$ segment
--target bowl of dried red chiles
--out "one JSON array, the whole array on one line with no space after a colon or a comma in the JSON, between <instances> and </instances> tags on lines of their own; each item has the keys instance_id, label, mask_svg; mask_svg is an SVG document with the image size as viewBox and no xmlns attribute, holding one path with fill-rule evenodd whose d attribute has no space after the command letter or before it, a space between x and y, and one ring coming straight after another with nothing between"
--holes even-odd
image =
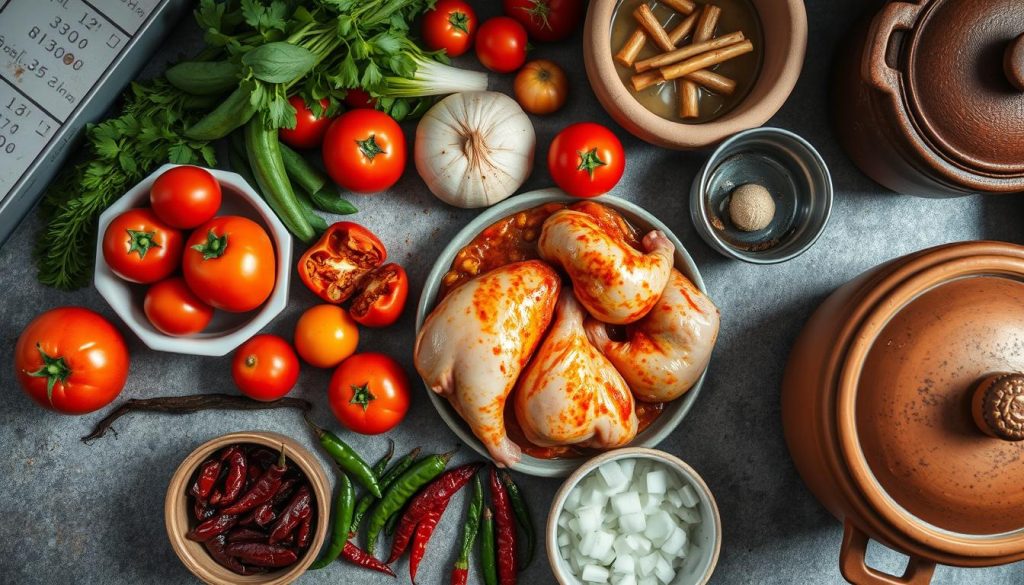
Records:
<instances>
[{"instance_id":1,"label":"bowl of dried red chiles","mask_svg":"<svg viewBox=\"0 0 1024 585\"><path fill-rule=\"evenodd\" d=\"M322 468L313 455L293 439L271 432L254 431L225 435L204 443L185 459L172 477L165 500L165 525L173 548L186 567L203 582L214 584L238 583L243 575L245 583L264 584L290 583L303 573L315 559L327 533L329 509L329 485Z\"/></svg>"}]
</instances>

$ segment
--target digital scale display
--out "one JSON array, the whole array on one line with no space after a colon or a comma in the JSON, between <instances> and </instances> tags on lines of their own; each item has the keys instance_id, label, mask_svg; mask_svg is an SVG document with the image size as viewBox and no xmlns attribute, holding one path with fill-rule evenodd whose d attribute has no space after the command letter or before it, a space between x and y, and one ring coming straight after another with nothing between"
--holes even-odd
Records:
<instances>
[{"instance_id":1,"label":"digital scale display","mask_svg":"<svg viewBox=\"0 0 1024 585\"><path fill-rule=\"evenodd\" d=\"M189 2L184 0L0 0L0 244L35 202L65 156L65 149L85 124L98 118L131 79Z\"/></svg>"}]
</instances>

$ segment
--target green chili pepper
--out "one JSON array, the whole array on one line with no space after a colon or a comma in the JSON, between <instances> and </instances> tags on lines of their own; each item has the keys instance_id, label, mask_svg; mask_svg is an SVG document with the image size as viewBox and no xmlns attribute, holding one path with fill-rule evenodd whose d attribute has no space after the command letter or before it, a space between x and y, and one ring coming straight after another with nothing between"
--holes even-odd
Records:
<instances>
[{"instance_id":1,"label":"green chili pepper","mask_svg":"<svg viewBox=\"0 0 1024 585\"><path fill-rule=\"evenodd\" d=\"M483 493L482 484L479 476L474 476L474 482L472 499L468 510L459 555L453 568L452 585L463 585L468 581L469 558L478 532L480 527L481 513L483 506Z\"/></svg>"},{"instance_id":2,"label":"green chili pepper","mask_svg":"<svg viewBox=\"0 0 1024 585\"><path fill-rule=\"evenodd\" d=\"M301 240L308 243L314 239L315 233L311 226L288 178L281 156L277 130L267 129L258 116L245 125L244 138L249 162L258 186L268 204L288 230Z\"/></svg>"},{"instance_id":3,"label":"green chili pepper","mask_svg":"<svg viewBox=\"0 0 1024 585\"><path fill-rule=\"evenodd\" d=\"M346 473L342 472L338 476L339 487L335 510L335 518L333 527L331 544L325 554L309 568L316 570L328 566L339 557L348 539L347 527L350 525L354 507L355 494L353 486Z\"/></svg>"},{"instance_id":4,"label":"green chili pepper","mask_svg":"<svg viewBox=\"0 0 1024 585\"><path fill-rule=\"evenodd\" d=\"M498 585L494 527L493 522L493 513L489 507L484 507L482 514L480 531L481 543L481 565L483 577L485 585Z\"/></svg>"},{"instance_id":5,"label":"green chili pepper","mask_svg":"<svg viewBox=\"0 0 1024 585\"><path fill-rule=\"evenodd\" d=\"M521 491L508 472L503 470L499 473L502 481L506 487L517 523L524 532L527 540L526 561L519 566L520 571L522 570L532 562L534 556L536 535L528 505L522 495Z\"/></svg>"},{"instance_id":6,"label":"green chili pepper","mask_svg":"<svg viewBox=\"0 0 1024 585\"><path fill-rule=\"evenodd\" d=\"M306 422L317 436L322 446L343 471L350 473L360 484L376 497L382 496L378 480L373 471L363 459L348 445L333 433L322 428L306 418Z\"/></svg>"},{"instance_id":7,"label":"green chili pepper","mask_svg":"<svg viewBox=\"0 0 1024 585\"><path fill-rule=\"evenodd\" d=\"M391 516L396 514L416 492L443 472L454 452L450 452L439 455L430 455L419 461L402 474L387 491L373 511L370 517L367 538L367 551L374 554L379 533Z\"/></svg>"},{"instance_id":8,"label":"green chili pepper","mask_svg":"<svg viewBox=\"0 0 1024 585\"><path fill-rule=\"evenodd\" d=\"M398 523L400 519L404 514L404 508L401 508L389 517L385 525L384 530L385 535L389 537L393 535L396 529Z\"/></svg>"},{"instance_id":9,"label":"green chili pepper","mask_svg":"<svg viewBox=\"0 0 1024 585\"><path fill-rule=\"evenodd\" d=\"M383 474L394 454L394 441L389 438L389 446L387 452L376 462L372 468L375 476L379 479Z\"/></svg>"},{"instance_id":10,"label":"green chili pepper","mask_svg":"<svg viewBox=\"0 0 1024 585\"><path fill-rule=\"evenodd\" d=\"M193 140L199 140L212 141L226 136L232 131L246 124L256 113L257 107L253 105L250 98L252 91L251 84L243 83L213 110L185 131L185 136Z\"/></svg>"},{"instance_id":11,"label":"green chili pepper","mask_svg":"<svg viewBox=\"0 0 1024 585\"><path fill-rule=\"evenodd\" d=\"M382 491L387 490L395 481L404 472L414 463L420 452L420 448L418 447L412 451L401 459L381 477L380 482ZM350 529L350 538L354 536L358 531L363 518L370 508L378 499L371 494L366 494L358 501L354 512Z\"/></svg>"}]
</instances>

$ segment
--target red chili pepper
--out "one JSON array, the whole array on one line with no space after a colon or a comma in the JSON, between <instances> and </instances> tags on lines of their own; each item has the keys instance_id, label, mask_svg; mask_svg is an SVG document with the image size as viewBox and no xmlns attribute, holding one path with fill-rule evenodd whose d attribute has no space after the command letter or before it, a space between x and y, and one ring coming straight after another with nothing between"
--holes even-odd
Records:
<instances>
[{"instance_id":1,"label":"red chili pepper","mask_svg":"<svg viewBox=\"0 0 1024 585\"><path fill-rule=\"evenodd\" d=\"M292 565L299 559L294 550L281 546L255 542L247 542L245 543L232 543L227 545L225 550L227 554L247 564L262 567L276 568Z\"/></svg>"},{"instance_id":2,"label":"red chili pepper","mask_svg":"<svg viewBox=\"0 0 1024 585\"><path fill-rule=\"evenodd\" d=\"M238 523L238 516L230 514L222 513L205 521L198 525L186 534L186 538L199 542L205 542L233 528Z\"/></svg>"},{"instance_id":3,"label":"red chili pepper","mask_svg":"<svg viewBox=\"0 0 1024 585\"><path fill-rule=\"evenodd\" d=\"M265 527L275 520L277 516L270 502L266 502L253 510L254 520L255 524L261 527Z\"/></svg>"},{"instance_id":4,"label":"red chili pepper","mask_svg":"<svg viewBox=\"0 0 1024 585\"><path fill-rule=\"evenodd\" d=\"M296 478L289 478L282 481L278 490L271 500L272 505L276 506L289 498L293 493L298 481Z\"/></svg>"},{"instance_id":5,"label":"red chili pepper","mask_svg":"<svg viewBox=\"0 0 1024 585\"><path fill-rule=\"evenodd\" d=\"M443 513L443 507L441 511L434 511L426 514L416 528L413 540L412 549L410 556L410 577L414 585L419 564L425 554L427 544Z\"/></svg>"},{"instance_id":6,"label":"red chili pepper","mask_svg":"<svg viewBox=\"0 0 1024 585\"><path fill-rule=\"evenodd\" d=\"M221 534L210 540L203 543L206 550L215 561L222 566L238 574L243 575L248 574L245 566L237 559L227 554L225 550L226 545L225 536Z\"/></svg>"},{"instance_id":7,"label":"red chili pepper","mask_svg":"<svg viewBox=\"0 0 1024 585\"><path fill-rule=\"evenodd\" d=\"M235 449L226 454L229 466L229 470L225 482L225 486L222 498L220 500L220 505L224 506L229 505L235 501L242 492L247 476L248 461L240 448L232 448Z\"/></svg>"},{"instance_id":8,"label":"red chili pepper","mask_svg":"<svg viewBox=\"0 0 1024 585\"><path fill-rule=\"evenodd\" d=\"M216 509L212 506L204 505L202 501L197 497L193 499L193 511L195 519L201 522L210 518L216 514Z\"/></svg>"},{"instance_id":9,"label":"red chili pepper","mask_svg":"<svg viewBox=\"0 0 1024 585\"><path fill-rule=\"evenodd\" d=\"M497 550L497 560L500 585L516 585L517 578L516 526L512 507L506 487L499 477L495 468L491 466L490 473L490 483L492 498L495 509L495 519Z\"/></svg>"},{"instance_id":10,"label":"red chili pepper","mask_svg":"<svg viewBox=\"0 0 1024 585\"><path fill-rule=\"evenodd\" d=\"M423 520L428 513L437 511L439 516L443 513L451 499L475 474L482 467L481 463L469 464L447 471L425 487L409 501L395 534L388 564L395 562L405 551L416 530L417 525Z\"/></svg>"},{"instance_id":11,"label":"red chili pepper","mask_svg":"<svg viewBox=\"0 0 1024 585\"><path fill-rule=\"evenodd\" d=\"M281 479L287 470L283 444L278 462L267 470L252 487L233 504L221 511L226 514L241 514L249 511L271 499L281 486Z\"/></svg>"},{"instance_id":12,"label":"red chili pepper","mask_svg":"<svg viewBox=\"0 0 1024 585\"><path fill-rule=\"evenodd\" d=\"M251 488L254 483L259 479L263 472L262 468L254 462L250 460L245 483L245 489L246 491Z\"/></svg>"},{"instance_id":13,"label":"red chili pepper","mask_svg":"<svg viewBox=\"0 0 1024 585\"><path fill-rule=\"evenodd\" d=\"M203 463L190 490L191 494L204 503L207 502L211 492L220 474L221 468L221 462L212 459Z\"/></svg>"},{"instance_id":14,"label":"red chili pepper","mask_svg":"<svg viewBox=\"0 0 1024 585\"><path fill-rule=\"evenodd\" d=\"M395 577L395 574L392 569L369 553L358 547L349 541L345 545L341 554L341 558L352 564L373 570Z\"/></svg>"},{"instance_id":15,"label":"red chili pepper","mask_svg":"<svg viewBox=\"0 0 1024 585\"><path fill-rule=\"evenodd\" d=\"M300 549L305 549L309 544L311 535L312 521L312 514L305 517L301 522L296 532L296 546Z\"/></svg>"},{"instance_id":16,"label":"red chili pepper","mask_svg":"<svg viewBox=\"0 0 1024 585\"><path fill-rule=\"evenodd\" d=\"M291 535L305 518L312 514L311 502L312 496L308 486L302 485L282 512L272 528L270 536L269 543L273 545Z\"/></svg>"},{"instance_id":17,"label":"red chili pepper","mask_svg":"<svg viewBox=\"0 0 1024 585\"><path fill-rule=\"evenodd\" d=\"M247 528L236 528L227 534L226 540L230 543L239 542L257 542L266 541L267 535L263 532Z\"/></svg>"}]
</instances>

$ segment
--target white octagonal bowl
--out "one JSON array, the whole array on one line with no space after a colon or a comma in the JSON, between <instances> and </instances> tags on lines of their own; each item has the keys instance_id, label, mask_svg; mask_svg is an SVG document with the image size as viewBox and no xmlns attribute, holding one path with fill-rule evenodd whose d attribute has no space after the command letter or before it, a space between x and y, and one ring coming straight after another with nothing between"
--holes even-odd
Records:
<instances>
[{"instance_id":1,"label":"white octagonal bowl","mask_svg":"<svg viewBox=\"0 0 1024 585\"><path fill-rule=\"evenodd\" d=\"M548 188L513 196L485 210L458 233L439 255L427 277L417 308L416 331L418 337L424 321L435 305L442 280L458 252L486 227L503 218L523 210L552 202L574 203L582 200L568 196L558 188ZM654 215L634 203L612 196L606 195L594 200L619 212L642 233L655 229L664 232L675 247L675 267L686 276L703 292L708 293L695 263L679 239ZM700 393L704 378L703 374L692 388L679 398L666 404L661 415L634 439L628 446L653 448L670 435L689 411ZM523 454L521 460L511 469L531 475L549 477L565 477L594 455L592 454L576 458L542 459ZM445 399L428 388L427 394L443 420L461 440L483 456L489 458L487 450Z\"/></svg>"},{"instance_id":2,"label":"white octagonal bowl","mask_svg":"<svg viewBox=\"0 0 1024 585\"><path fill-rule=\"evenodd\" d=\"M102 250L102 236L113 219L128 209L148 206L150 189L158 176L170 169L181 165L167 164L162 166L128 191L99 217L94 280L95 288L127 326L151 349L176 353L210 356L222 356L229 353L269 324L287 305L292 264L292 237L271 209L248 183L239 174L213 169L207 169L220 183L222 190L222 204L216 215L238 215L254 220L266 229L274 245L276 269L274 289L268 299L257 309L243 313L233 313L217 310L211 322L203 332L190 336L179 337L166 335L152 326L143 311L143 302L148 285L130 283L119 278L111 271L104 260Z\"/></svg>"}]
</instances>

